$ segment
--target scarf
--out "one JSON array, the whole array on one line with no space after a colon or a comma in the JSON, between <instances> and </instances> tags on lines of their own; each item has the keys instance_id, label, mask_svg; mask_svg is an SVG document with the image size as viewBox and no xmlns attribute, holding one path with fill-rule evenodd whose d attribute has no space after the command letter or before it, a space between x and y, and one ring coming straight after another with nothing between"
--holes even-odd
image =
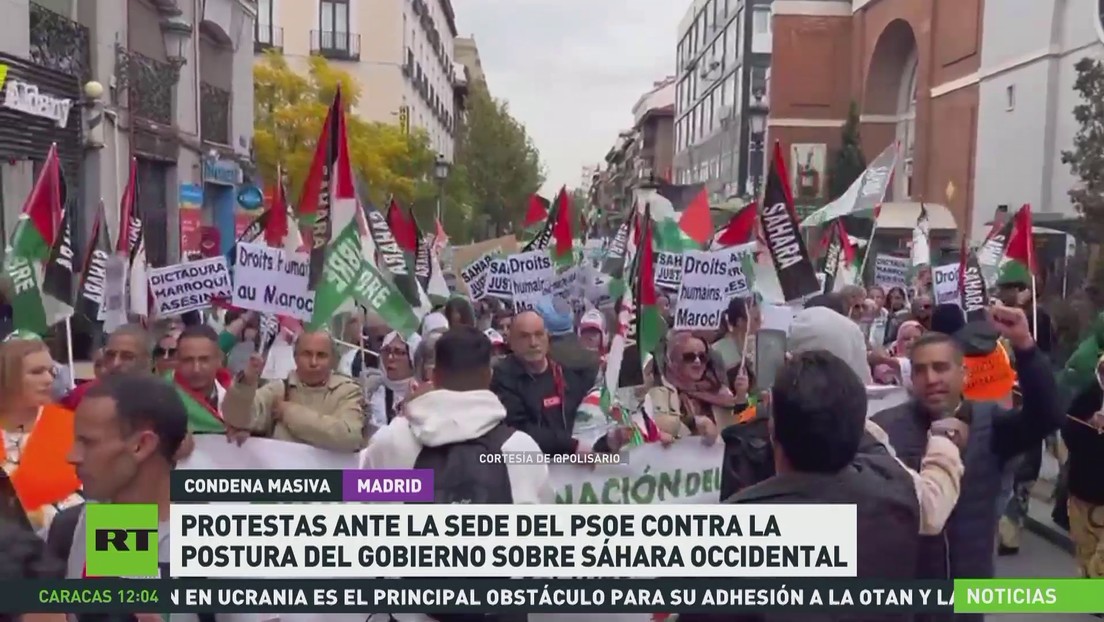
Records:
<instances>
[{"instance_id":1,"label":"scarf","mask_svg":"<svg viewBox=\"0 0 1104 622\"><path fill-rule=\"evenodd\" d=\"M201 395L186 385L178 371L171 375L171 379L187 410L189 432L198 433L223 433L226 429L225 423L217 405L212 405L208 396ZM219 388L228 389L232 383L232 376L228 370L221 368L216 374L216 400Z\"/></svg>"},{"instance_id":2,"label":"scarf","mask_svg":"<svg viewBox=\"0 0 1104 622\"><path fill-rule=\"evenodd\" d=\"M909 354L904 351L901 334L906 328L918 328L923 332L924 328L922 324L915 320L907 320L900 325L897 329L897 333L893 342L889 350L890 355L902 357Z\"/></svg>"},{"instance_id":3,"label":"scarf","mask_svg":"<svg viewBox=\"0 0 1104 622\"><path fill-rule=\"evenodd\" d=\"M412 335L408 340L404 340L399 333L392 331L382 341L381 350L397 340L407 345L408 357L412 372L408 378L394 380L389 378L384 363L384 357L380 356L379 365L383 386L393 395L393 404L397 405L405 400L414 379L414 366L415 352L422 339L417 335Z\"/></svg>"},{"instance_id":4,"label":"scarf","mask_svg":"<svg viewBox=\"0 0 1104 622\"><path fill-rule=\"evenodd\" d=\"M685 331L673 331L668 340L666 380L678 391L679 395L688 397L702 404L732 409L736 406L736 398L725 384L721 382L713 365L708 344ZM689 342L696 339L705 346L706 361L704 374L697 380L690 378L686 373L686 365L681 358L688 349Z\"/></svg>"}]
</instances>

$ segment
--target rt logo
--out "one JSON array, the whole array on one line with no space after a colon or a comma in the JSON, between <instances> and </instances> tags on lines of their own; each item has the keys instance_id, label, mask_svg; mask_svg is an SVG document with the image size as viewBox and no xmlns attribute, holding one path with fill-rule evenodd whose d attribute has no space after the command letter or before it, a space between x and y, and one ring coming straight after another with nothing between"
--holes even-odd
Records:
<instances>
[{"instance_id":1,"label":"rt logo","mask_svg":"<svg viewBox=\"0 0 1104 622\"><path fill-rule=\"evenodd\" d=\"M86 574L91 577L159 577L158 554L158 506L151 504L87 504L85 508L86 540Z\"/></svg>"}]
</instances>

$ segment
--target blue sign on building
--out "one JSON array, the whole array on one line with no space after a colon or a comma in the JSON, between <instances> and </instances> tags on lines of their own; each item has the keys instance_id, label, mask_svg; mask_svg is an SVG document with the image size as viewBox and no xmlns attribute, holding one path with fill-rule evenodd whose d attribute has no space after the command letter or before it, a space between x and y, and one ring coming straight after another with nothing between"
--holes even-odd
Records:
<instances>
[{"instance_id":1,"label":"blue sign on building","mask_svg":"<svg viewBox=\"0 0 1104 622\"><path fill-rule=\"evenodd\" d=\"M258 187L251 185L241 187L237 195L237 200L240 206L247 210L255 210L263 206L264 200L262 191Z\"/></svg>"},{"instance_id":2,"label":"blue sign on building","mask_svg":"<svg viewBox=\"0 0 1104 622\"><path fill-rule=\"evenodd\" d=\"M242 173L239 165L235 162L227 160L204 158L202 168L202 177L203 183L208 184L227 186L236 186L242 182Z\"/></svg>"}]
</instances>

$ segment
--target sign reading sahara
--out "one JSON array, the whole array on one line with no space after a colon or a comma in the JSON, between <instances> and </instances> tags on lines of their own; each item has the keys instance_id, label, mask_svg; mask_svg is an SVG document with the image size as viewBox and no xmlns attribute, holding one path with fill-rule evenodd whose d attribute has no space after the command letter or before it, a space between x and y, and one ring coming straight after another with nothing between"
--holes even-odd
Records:
<instances>
[{"instance_id":1,"label":"sign reading sahara","mask_svg":"<svg viewBox=\"0 0 1104 622\"><path fill-rule=\"evenodd\" d=\"M662 288L672 290L679 290L683 269L683 254L679 253L665 252L656 252L656 256L655 277L656 285Z\"/></svg>"},{"instance_id":2,"label":"sign reading sahara","mask_svg":"<svg viewBox=\"0 0 1104 622\"><path fill-rule=\"evenodd\" d=\"M909 258L883 254L878 254L875 260L875 284L884 288L907 287L909 267Z\"/></svg>"},{"instance_id":3,"label":"sign reading sahara","mask_svg":"<svg viewBox=\"0 0 1104 622\"><path fill-rule=\"evenodd\" d=\"M959 277L960 267L958 263L936 266L931 270L933 290L936 305L947 304L960 304L959 287Z\"/></svg>"},{"instance_id":4,"label":"sign reading sahara","mask_svg":"<svg viewBox=\"0 0 1104 622\"><path fill-rule=\"evenodd\" d=\"M722 316L730 301L726 293L734 276L730 253L726 250L712 252L706 251L688 251L683 254L683 269L674 324L674 330L706 330L718 328L721 324Z\"/></svg>"},{"instance_id":5,"label":"sign reading sahara","mask_svg":"<svg viewBox=\"0 0 1104 622\"><path fill-rule=\"evenodd\" d=\"M507 260L508 268L512 283L512 293L516 311L534 308L538 302L545 297L545 292L555 277L555 267L551 258L546 250L536 250L508 256Z\"/></svg>"},{"instance_id":6,"label":"sign reading sahara","mask_svg":"<svg viewBox=\"0 0 1104 622\"><path fill-rule=\"evenodd\" d=\"M151 270L149 276L149 285L153 300L155 315L164 317L173 316L209 307L212 299L230 299L233 295L233 291L230 273L225 256L221 256L197 261L188 262Z\"/></svg>"},{"instance_id":7,"label":"sign reading sahara","mask_svg":"<svg viewBox=\"0 0 1104 622\"><path fill-rule=\"evenodd\" d=\"M86 572L89 577L159 577L158 507L154 504L97 504L85 504L84 517L86 532Z\"/></svg>"},{"instance_id":8,"label":"sign reading sahara","mask_svg":"<svg viewBox=\"0 0 1104 622\"><path fill-rule=\"evenodd\" d=\"M236 244L233 305L239 308L270 314L289 316L308 322L313 314L314 293L308 290L309 272L309 255L305 253L288 253L284 249L274 248L259 244L240 242Z\"/></svg>"},{"instance_id":9,"label":"sign reading sahara","mask_svg":"<svg viewBox=\"0 0 1104 622\"><path fill-rule=\"evenodd\" d=\"M472 301L478 301L485 297L487 293L487 278L491 265L496 257L496 253L492 252L488 252L470 264L461 271L460 275L461 279L467 287Z\"/></svg>"}]
</instances>

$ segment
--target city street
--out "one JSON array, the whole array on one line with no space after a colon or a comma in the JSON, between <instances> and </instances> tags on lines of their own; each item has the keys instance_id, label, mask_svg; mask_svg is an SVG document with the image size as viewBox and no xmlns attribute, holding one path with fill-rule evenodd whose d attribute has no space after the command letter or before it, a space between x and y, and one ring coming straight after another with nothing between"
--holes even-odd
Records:
<instances>
[{"instance_id":1,"label":"city street","mask_svg":"<svg viewBox=\"0 0 1104 622\"><path fill-rule=\"evenodd\" d=\"M1001 577L1072 577L1076 574L1072 559L1067 553L1029 531L1024 534L1021 551L1018 556L998 558L997 575ZM988 620L997 620L1001 622L1014 622L1045 619L1055 622L1086 622L1098 619L1092 616L1072 614L1063 615L1018 614L986 616Z\"/></svg>"}]
</instances>

